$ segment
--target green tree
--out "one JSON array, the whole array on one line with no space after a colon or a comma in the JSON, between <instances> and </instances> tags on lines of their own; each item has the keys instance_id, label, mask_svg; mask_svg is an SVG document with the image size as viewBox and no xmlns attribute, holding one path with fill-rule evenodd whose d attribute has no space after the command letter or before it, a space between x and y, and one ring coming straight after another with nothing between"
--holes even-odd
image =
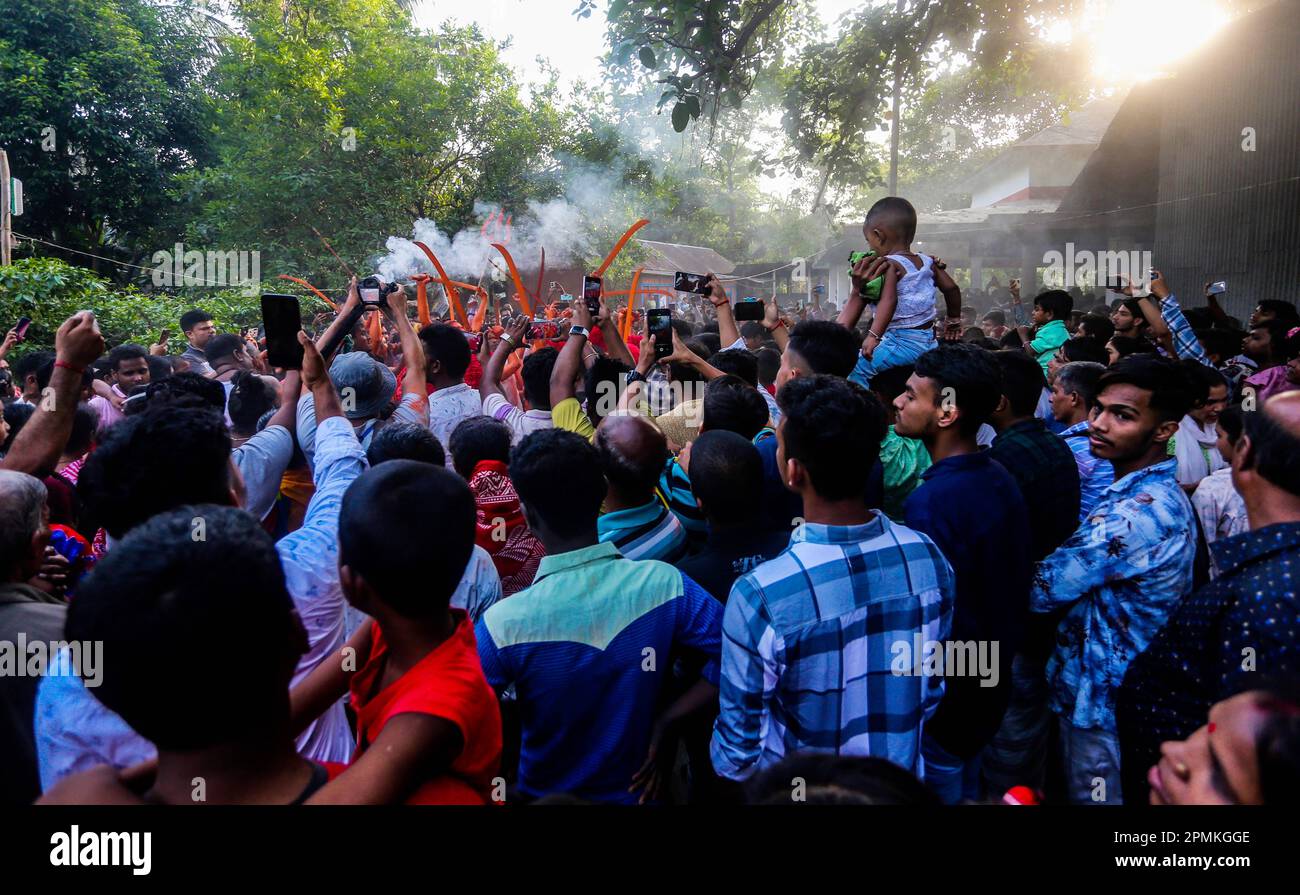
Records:
<instances>
[{"instance_id":1,"label":"green tree","mask_svg":"<svg viewBox=\"0 0 1300 895\"><path fill-rule=\"evenodd\" d=\"M15 228L30 235L75 248L114 250L151 231L174 210L176 199L171 190L175 176L209 160L207 128L212 103L203 88L203 72L208 59L202 40L187 24L191 10L188 0L164 8L139 0L0 0L0 144L8 152L12 170L24 183L26 209Z\"/></svg>"}]
</instances>

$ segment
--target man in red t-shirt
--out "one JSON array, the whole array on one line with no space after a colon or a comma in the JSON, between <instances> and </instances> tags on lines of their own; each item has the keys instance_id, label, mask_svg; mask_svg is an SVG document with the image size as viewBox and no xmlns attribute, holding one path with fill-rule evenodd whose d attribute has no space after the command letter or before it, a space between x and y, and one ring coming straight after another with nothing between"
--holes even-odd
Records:
<instances>
[{"instance_id":1,"label":"man in red t-shirt","mask_svg":"<svg viewBox=\"0 0 1300 895\"><path fill-rule=\"evenodd\" d=\"M414 461L394 459L364 473L345 492L340 515L339 558L341 588L352 606L372 617L336 656L323 662L292 694L294 722L302 725L349 690L359 726L357 749L349 768L317 792L308 803L483 804L504 794L493 792L501 761L502 733L498 702L481 671L473 625L463 610L450 609L449 602L469 561L474 542L475 504L467 484L450 470Z\"/></svg>"}]
</instances>

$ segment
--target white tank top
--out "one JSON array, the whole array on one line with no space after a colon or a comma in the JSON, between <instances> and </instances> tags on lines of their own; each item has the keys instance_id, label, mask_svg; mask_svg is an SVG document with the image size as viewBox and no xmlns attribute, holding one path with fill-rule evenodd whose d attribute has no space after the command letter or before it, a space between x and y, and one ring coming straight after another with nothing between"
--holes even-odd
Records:
<instances>
[{"instance_id":1,"label":"white tank top","mask_svg":"<svg viewBox=\"0 0 1300 895\"><path fill-rule=\"evenodd\" d=\"M934 321L936 317L936 287L932 267L933 259L927 255L918 255L922 262L919 268L902 254L890 254L888 258L898 261L907 272L897 283L897 307L887 329L914 328Z\"/></svg>"}]
</instances>

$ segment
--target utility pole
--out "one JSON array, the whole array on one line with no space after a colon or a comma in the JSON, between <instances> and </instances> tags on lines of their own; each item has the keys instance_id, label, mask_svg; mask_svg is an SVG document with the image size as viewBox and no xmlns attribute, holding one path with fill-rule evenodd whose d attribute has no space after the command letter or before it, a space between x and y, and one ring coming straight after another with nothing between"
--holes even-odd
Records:
<instances>
[{"instance_id":1,"label":"utility pole","mask_svg":"<svg viewBox=\"0 0 1300 895\"><path fill-rule=\"evenodd\" d=\"M6 152L0 148L0 265L9 265L11 261L10 171Z\"/></svg>"},{"instance_id":2,"label":"utility pole","mask_svg":"<svg viewBox=\"0 0 1300 895\"><path fill-rule=\"evenodd\" d=\"M901 59L896 48L893 77L891 130L890 143L890 161L888 191L890 196L896 196L898 192L898 158L901 123L900 111L901 93L902 69ZM897 0L896 9L897 16L900 20L904 9L905 0Z\"/></svg>"}]
</instances>

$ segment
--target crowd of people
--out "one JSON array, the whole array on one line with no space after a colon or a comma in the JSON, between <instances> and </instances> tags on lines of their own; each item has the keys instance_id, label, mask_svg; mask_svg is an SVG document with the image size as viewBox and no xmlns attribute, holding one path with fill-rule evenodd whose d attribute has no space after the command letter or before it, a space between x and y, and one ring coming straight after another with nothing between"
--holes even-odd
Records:
<instances>
[{"instance_id":1,"label":"crowd of people","mask_svg":"<svg viewBox=\"0 0 1300 895\"><path fill-rule=\"evenodd\" d=\"M8 803L424 804L621 803L1284 803L1300 794L1300 315L1293 303L1262 300L1243 328L1216 303L1185 309L1160 273L1085 311L1082 293L1049 288L1022 301L1017 281L967 300L941 260L911 251L917 216L907 201L889 197L871 208L862 229L872 251L852 265L852 297L837 311L789 319L773 296L761 321L738 323L724 283L710 274L707 294L654 336L636 309L551 303L549 327L521 315L472 332L453 319L415 326L402 289L350 331L357 281L335 317L301 332L302 369L271 369L255 330L224 334L202 309L182 315L183 353L166 344L106 346L90 311L61 323L51 351L29 351L8 366L0 468L0 801Z\"/></svg>"}]
</instances>

